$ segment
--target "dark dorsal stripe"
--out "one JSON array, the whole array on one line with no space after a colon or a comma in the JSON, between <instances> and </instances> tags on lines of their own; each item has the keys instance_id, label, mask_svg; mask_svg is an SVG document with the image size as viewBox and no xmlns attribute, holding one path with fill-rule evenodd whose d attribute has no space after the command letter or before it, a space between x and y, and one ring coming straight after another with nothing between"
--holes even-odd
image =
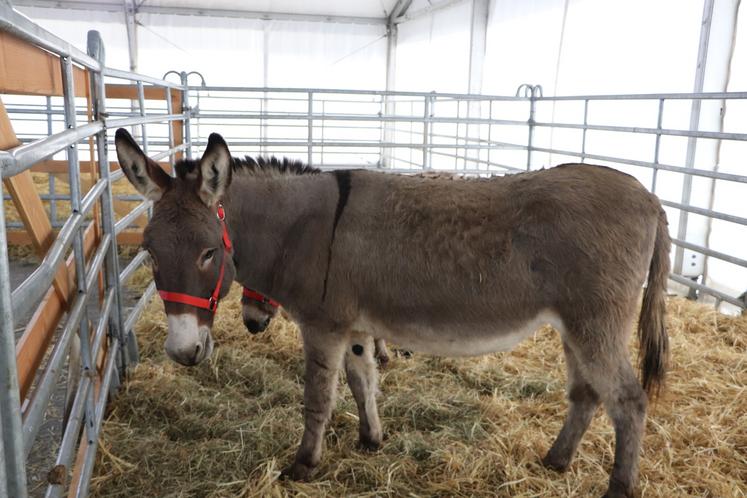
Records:
<instances>
[{"instance_id":1,"label":"dark dorsal stripe","mask_svg":"<svg viewBox=\"0 0 747 498\"><path fill-rule=\"evenodd\" d=\"M337 170L332 173L337 181L338 191L338 201L335 212L333 223L331 239L328 250L328 258L326 271L324 280L322 302L326 297L328 280L331 262L333 244L335 239L336 228L348 201L351 188L351 172L348 170Z\"/></svg>"}]
</instances>

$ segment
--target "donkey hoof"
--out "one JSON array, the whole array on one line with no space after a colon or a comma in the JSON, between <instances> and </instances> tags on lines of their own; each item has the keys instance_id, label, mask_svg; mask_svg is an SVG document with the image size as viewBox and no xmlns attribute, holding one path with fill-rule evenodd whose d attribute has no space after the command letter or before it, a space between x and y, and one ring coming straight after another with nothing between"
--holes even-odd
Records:
<instances>
[{"instance_id":1,"label":"donkey hoof","mask_svg":"<svg viewBox=\"0 0 747 498\"><path fill-rule=\"evenodd\" d=\"M293 464L286 468L281 472L280 477L282 480L303 481L308 480L313 470L313 467L307 465L299 462L294 462Z\"/></svg>"},{"instance_id":2,"label":"donkey hoof","mask_svg":"<svg viewBox=\"0 0 747 498\"><path fill-rule=\"evenodd\" d=\"M546 468L560 473L564 472L568 469L570 462L566 459L562 459L549 453L542 459L542 465Z\"/></svg>"},{"instance_id":3,"label":"donkey hoof","mask_svg":"<svg viewBox=\"0 0 747 498\"><path fill-rule=\"evenodd\" d=\"M633 491L630 491L613 486L610 486L603 498L633 498L634 496Z\"/></svg>"},{"instance_id":4,"label":"donkey hoof","mask_svg":"<svg viewBox=\"0 0 747 498\"><path fill-rule=\"evenodd\" d=\"M361 437L359 440L358 447L360 450L368 452L374 452L378 451L381 447L381 441L365 437Z\"/></svg>"}]
</instances>

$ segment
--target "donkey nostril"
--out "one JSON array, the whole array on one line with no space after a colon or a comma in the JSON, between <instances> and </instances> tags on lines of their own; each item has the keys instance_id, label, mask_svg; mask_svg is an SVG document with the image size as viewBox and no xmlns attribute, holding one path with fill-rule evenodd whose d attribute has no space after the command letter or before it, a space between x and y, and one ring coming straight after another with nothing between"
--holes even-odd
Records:
<instances>
[{"instance_id":1,"label":"donkey nostril","mask_svg":"<svg viewBox=\"0 0 747 498\"><path fill-rule=\"evenodd\" d=\"M197 360L202 349L202 345L198 343L197 345L196 343L193 359L195 361Z\"/></svg>"}]
</instances>

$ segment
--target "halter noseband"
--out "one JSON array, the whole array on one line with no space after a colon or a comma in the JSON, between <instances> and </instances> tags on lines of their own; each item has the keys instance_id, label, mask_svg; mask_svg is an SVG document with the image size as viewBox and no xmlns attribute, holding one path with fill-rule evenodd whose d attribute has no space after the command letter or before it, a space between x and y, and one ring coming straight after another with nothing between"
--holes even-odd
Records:
<instances>
[{"instance_id":1,"label":"halter noseband","mask_svg":"<svg viewBox=\"0 0 747 498\"><path fill-rule=\"evenodd\" d=\"M244 286L242 293L242 295L250 300L263 304L269 304L272 308L277 308L280 306L278 302L271 299L263 295L258 292Z\"/></svg>"},{"instance_id":2,"label":"halter noseband","mask_svg":"<svg viewBox=\"0 0 747 498\"><path fill-rule=\"evenodd\" d=\"M222 240L224 248L224 255L220 266L218 279L214 290L209 298L203 298L181 293L159 290L159 294L164 302L172 302L184 304L199 308L208 310L215 314L217 308L224 277L225 264L226 260L230 255L232 248L231 241L226 227L225 218L225 212L222 204L218 204L217 211L217 216L220 221L222 228Z\"/></svg>"}]
</instances>

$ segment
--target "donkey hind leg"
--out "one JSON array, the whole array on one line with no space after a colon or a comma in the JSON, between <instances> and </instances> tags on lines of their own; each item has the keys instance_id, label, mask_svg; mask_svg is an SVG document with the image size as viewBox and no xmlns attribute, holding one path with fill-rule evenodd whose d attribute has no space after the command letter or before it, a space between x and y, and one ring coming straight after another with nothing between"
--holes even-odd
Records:
<instances>
[{"instance_id":1,"label":"donkey hind leg","mask_svg":"<svg viewBox=\"0 0 747 498\"><path fill-rule=\"evenodd\" d=\"M390 360L389 352L384 339L375 339L375 357L379 364L383 367L387 365Z\"/></svg>"},{"instance_id":2,"label":"donkey hind leg","mask_svg":"<svg viewBox=\"0 0 747 498\"><path fill-rule=\"evenodd\" d=\"M569 409L564 424L555 441L542 462L546 467L559 471L566 471L575 453L582 436L586 431L600 403L599 396L592 387L583 377L573 351L563 342L567 368Z\"/></svg>"},{"instance_id":3,"label":"donkey hind leg","mask_svg":"<svg viewBox=\"0 0 747 498\"><path fill-rule=\"evenodd\" d=\"M343 359L348 340L346 336L318 333L314 331L302 330L305 361L304 412L305 423L303 436L293 464L281 473L294 480L306 480L321 459L324 432L335 402L338 375Z\"/></svg>"},{"instance_id":4,"label":"donkey hind leg","mask_svg":"<svg viewBox=\"0 0 747 498\"><path fill-rule=\"evenodd\" d=\"M374 340L369 336L363 334L353 333L345 358L345 364L347 381L357 405L359 416L359 443L361 448L368 450L376 450L380 447L382 439L382 431L376 401L376 396L378 392L378 374L374 357Z\"/></svg>"},{"instance_id":5,"label":"donkey hind leg","mask_svg":"<svg viewBox=\"0 0 747 498\"><path fill-rule=\"evenodd\" d=\"M622 326L608 324L595 329L599 333L594 335L587 333L577 337L584 337L581 341L570 341L569 345L573 352L583 376L599 396L613 425L615 433L615 456L606 497L632 497L638 478L639 455L645 424L647 397L631 365L626 344L632 326L628 321Z\"/></svg>"}]
</instances>

